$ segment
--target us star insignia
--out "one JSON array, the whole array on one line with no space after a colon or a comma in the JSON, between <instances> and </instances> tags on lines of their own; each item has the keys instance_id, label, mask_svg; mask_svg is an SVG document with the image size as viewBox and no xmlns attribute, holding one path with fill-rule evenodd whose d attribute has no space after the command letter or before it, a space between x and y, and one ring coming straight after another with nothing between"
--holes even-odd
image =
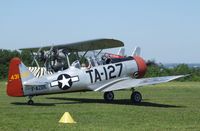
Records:
<instances>
[{"instance_id":1,"label":"us star insignia","mask_svg":"<svg viewBox=\"0 0 200 131\"><path fill-rule=\"evenodd\" d=\"M75 82L79 81L79 77L77 76L75 76L71 77L70 75L66 74L60 74L57 78L57 80L52 82L51 81L51 85L50 83L51 87L58 86L61 90L65 90L71 88L71 87L73 83L74 82Z\"/></svg>"}]
</instances>

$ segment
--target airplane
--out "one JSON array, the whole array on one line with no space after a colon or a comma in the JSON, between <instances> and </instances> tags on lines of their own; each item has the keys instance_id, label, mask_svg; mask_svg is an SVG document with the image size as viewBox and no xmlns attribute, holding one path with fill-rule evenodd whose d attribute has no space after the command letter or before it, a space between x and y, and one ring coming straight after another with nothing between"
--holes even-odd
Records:
<instances>
[{"instance_id":1,"label":"airplane","mask_svg":"<svg viewBox=\"0 0 200 131\"><path fill-rule=\"evenodd\" d=\"M111 62L107 63L102 59L98 59L98 54L91 57L87 58L88 62L87 61L88 66L81 66L81 59L85 58L88 51L100 50L99 53L104 49L120 47L124 46L124 43L118 40L112 39L97 39L93 40L85 41L80 42L50 46L30 48L23 48L19 50L37 51L37 55L42 56L38 51L45 50L50 50L45 54L52 54L52 50L57 50L58 52L63 52L62 57L66 56L68 68L66 69L61 69L50 74L46 73L40 76L37 76L28 69L19 58L16 57L10 60L8 79L7 86L7 95L14 97L29 97L27 104L32 106L35 102L31 99L35 96L52 94L57 93L82 92L88 91L103 92L104 94L104 100L107 102L112 102L114 99L114 95L113 91L123 90L127 89L132 90L131 99L132 104L139 104L142 100L142 94L134 89L148 85L152 85L167 82L183 77L188 75L182 75L170 76L147 78L141 78L146 74L147 66L145 61L140 55L140 48L135 49L135 52L133 52L133 56L126 56L114 58L111 58ZM82 57L70 63L69 56L71 52L85 52ZM49 55L46 59L50 59ZM59 54L56 56L60 57Z\"/></svg>"}]
</instances>

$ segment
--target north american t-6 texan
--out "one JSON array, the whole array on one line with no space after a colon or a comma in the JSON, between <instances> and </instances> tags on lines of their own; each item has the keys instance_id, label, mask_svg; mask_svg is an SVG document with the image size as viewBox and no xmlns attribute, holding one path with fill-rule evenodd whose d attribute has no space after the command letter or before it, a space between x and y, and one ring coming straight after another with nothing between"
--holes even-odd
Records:
<instances>
[{"instance_id":1,"label":"north american t-6 texan","mask_svg":"<svg viewBox=\"0 0 200 131\"><path fill-rule=\"evenodd\" d=\"M145 78L141 78L144 76L147 69L146 61L140 56L140 47L136 47L131 56L124 56L124 48L121 48L118 54L108 53L102 53L102 50L110 48L123 47L124 43L118 40L112 39L97 39L95 40L91 40L73 43L41 47L31 48L23 48L18 50L30 51L32 55L33 59L33 63L35 63L36 67L26 67L20 59L16 57L10 60L8 79L7 86L7 95L15 97L29 97L27 104L31 105L35 103L31 98L35 96L44 95L58 93L81 92L90 91L100 92L104 92L104 97L105 101L110 102L114 101L114 95L113 91L122 90L128 89L132 91L131 98L131 102L137 104L141 103L142 97L141 93L135 90L135 89L146 85L150 85L162 83L166 82L183 77L188 75L167 76L161 77ZM70 57L73 53L76 59L70 62ZM43 63L43 66L41 66L37 63Z\"/></svg>"}]
</instances>

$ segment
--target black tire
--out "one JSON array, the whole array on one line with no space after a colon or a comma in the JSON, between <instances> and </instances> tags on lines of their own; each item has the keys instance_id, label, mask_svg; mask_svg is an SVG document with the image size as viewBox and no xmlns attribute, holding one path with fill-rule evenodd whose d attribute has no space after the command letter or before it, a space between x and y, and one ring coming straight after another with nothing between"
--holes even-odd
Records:
<instances>
[{"instance_id":1,"label":"black tire","mask_svg":"<svg viewBox=\"0 0 200 131\"><path fill-rule=\"evenodd\" d=\"M142 96L140 92L134 91L131 95L131 100L134 104L138 104L141 103L142 99Z\"/></svg>"},{"instance_id":2,"label":"black tire","mask_svg":"<svg viewBox=\"0 0 200 131\"><path fill-rule=\"evenodd\" d=\"M32 100L30 100L26 103L29 105L33 105L34 103L34 101Z\"/></svg>"},{"instance_id":3,"label":"black tire","mask_svg":"<svg viewBox=\"0 0 200 131\"><path fill-rule=\"evenodd\" d=\"M111 90L110 92L105 92L104 95L104 100L107 102L112 102L114 99L114 94Z\"/></svg>"}]
</instances>

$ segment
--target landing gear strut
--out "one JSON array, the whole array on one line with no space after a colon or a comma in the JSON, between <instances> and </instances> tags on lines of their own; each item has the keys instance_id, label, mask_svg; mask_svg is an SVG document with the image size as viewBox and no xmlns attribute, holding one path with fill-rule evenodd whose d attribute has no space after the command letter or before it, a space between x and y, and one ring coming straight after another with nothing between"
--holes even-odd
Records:
<instances>
[{"instance_id":1,"label":"landing gear strut","mask_svg":"<svg viewBox=\"0 0 200 131\"><path fill-rule=\"evenodd\" d=\"M141 103L142 97L141 93L137 91L133 91L131 95L131 102L135 103L133 104L137 104Z\"/></svg>"},{"instance_id":2,"label":"landing gear strut","mask_svg":"<svg viewBox=\"0 0 200 131\"><path fill-rule=\"evenodd\" d=\"M107 102L112 102L114 99L114 93L111 91L107 92L105 92L104 95L104 100Z\"/></svg>"},{"instance_id":3,"label":"landing gear strut","mask_svg":"<svg viewBox=\"0 0 200 131\"><path fill-rule=\"evenodd\" d=\"M33 105L34 103L34 101L32 99L33 96L29 96L29 99L27 103L29 105Z\"/></svg>"}]
</instances>

